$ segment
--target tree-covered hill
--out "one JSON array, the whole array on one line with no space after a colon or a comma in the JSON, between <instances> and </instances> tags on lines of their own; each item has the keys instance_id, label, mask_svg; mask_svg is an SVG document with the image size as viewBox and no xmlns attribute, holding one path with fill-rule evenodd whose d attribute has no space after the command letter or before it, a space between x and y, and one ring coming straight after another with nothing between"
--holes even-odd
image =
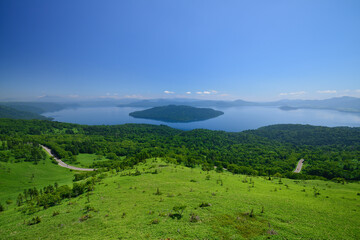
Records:
<instances>
[{"instance_id":1,"label":"tree-covered hill","mask_svg":"<svg viewBox=\"0 0 360 240\"><path fill-rule=\"evenodd\" d=\"M190 106L180 105L169 105L167 106L162 106L144 110L140 111L136 111L129 114L131 116L136 118L140 118L157 120L167 122L188 122L201 121L217 117L225 113L219 111L209 108L199 108Z\"/></svg>"}]
</instances>

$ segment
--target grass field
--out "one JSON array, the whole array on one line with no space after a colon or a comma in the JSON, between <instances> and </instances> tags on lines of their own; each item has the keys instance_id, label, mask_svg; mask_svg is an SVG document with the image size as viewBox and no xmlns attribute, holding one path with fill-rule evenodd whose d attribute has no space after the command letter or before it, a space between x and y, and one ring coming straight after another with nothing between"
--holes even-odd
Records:
<instances>
[{"instance_id":1,"label":"grass field","mask_svg":"<svg viewBox=\"0 0 360 240\"><path fill-rule=\"evenodd\" d=\"M342 184L324 181L297 181L286 179L272 179L234 175L228 173L204 172L197 168L193 169L149 160L146 164L141 164L136 167L142 174L138 176L129 176L128 173L136 170L107 173L107 177L97 184L95 189L87 198L86 194L70 200L64 200L60 205L29 215L21 214L13 204L6 206L6 211L0 213L0 239L168 239L319 239L360 239L360 183ZM41 223L30 226L22 224L35 216L41 217ZM182 215L172 209L182 206L184 209ZM53 212L59 212L58 216L53 216ZM159 174L150 174L156 170ZM5 193L12 192L7 189ZM321 193L315 196L315 192Z\"/></svg>"},{"instance_id":2,"label":"grass field","mask_svg":"<svg viewBox=\"0 0 360 240\"><path fill-rule=\"evenodd\" d=\"M76 162L74 163L68 163L69 165L77 167L87 168L91 167L91 165L95 162L99 162L107 160L104 156L98 156L95 154L78 154L76 157Z\"/></svg>"},{"instance_id":3,"label":"grass field","mask_svg":"<svg viewBox=\"0 0 360 240\"><path fill-rule=\"evenodd\" d=\"M8 162L0 162L0 202L2 203L6 200L10 198L15 202L17 195L25 189L35 187L40 188L56 182L60 185L69 184L72 182L73 177L73 173L68 169L60 167L57 165L52 163L48 157L44 161L40 161L37 165L29 162L12 163Z\"/></svg>"}]
</instances>

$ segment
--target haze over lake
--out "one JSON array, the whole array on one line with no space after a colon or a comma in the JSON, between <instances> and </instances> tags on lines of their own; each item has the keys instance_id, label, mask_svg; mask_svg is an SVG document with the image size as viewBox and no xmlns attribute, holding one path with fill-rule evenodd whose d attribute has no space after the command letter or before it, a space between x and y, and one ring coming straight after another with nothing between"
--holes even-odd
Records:
<instances>
[{"instance_id":1,"label":"haze over lake","mask_svg":"<svg viewBox=\"0 0 360 240\"><path fill-rule=\"evenodd\" d=\"M343 112L331 110L300 109L289 111L284 111L276 107L243 107L221 108L214 108L214 109L223 111L224 115L211 119L203 121L187 123L167 123L159 121L134 118L128 115L131 112L146 109L144 108L135 108L103 107L89 108L79 107L81 108L67 109L55 112L44 113L43 116L52 117L56 121L92 125L112 125L130 123L163 124L171 127L185 130L189 130L199 128L203 128L213 130L221 130L235 132L250 129L255 129L264 126L276 124L307 124L321 126L327 126L331 127L340 126L360 127L360 114Z\"/></svg>"}]
</instances>

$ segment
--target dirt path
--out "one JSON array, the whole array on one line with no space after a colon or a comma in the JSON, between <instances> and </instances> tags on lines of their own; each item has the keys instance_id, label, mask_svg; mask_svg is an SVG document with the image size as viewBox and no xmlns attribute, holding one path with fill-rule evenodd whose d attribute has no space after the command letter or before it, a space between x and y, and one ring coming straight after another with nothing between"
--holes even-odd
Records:
<instances>
[{"instance_id":1,"label":"dirt path","mask_svg":"<svg viewBox=\"0 0 360 240\"><path fill-rule=\"evenodd\" d=\"M294 173L300 173L300 171L301 171L304 160L305 159L300 159L296 168L294 171Z\"/></svg>"},{"instance_id":2,"label":"dirt path","mask_svg":"<svg viewBox=\"0 0 360 240\"><path fill-rule=\"evenodd\" d=\"M74 170L81 171L94 171L97 169L84 168L80 168L72 166L69 165L63 162L63 161L52 154L50 149L42 145L41 146L50 156L54 157L54 159L59 163L57 164L61 166L62 167L63 167Z\"/></svg>"}]
</instances>

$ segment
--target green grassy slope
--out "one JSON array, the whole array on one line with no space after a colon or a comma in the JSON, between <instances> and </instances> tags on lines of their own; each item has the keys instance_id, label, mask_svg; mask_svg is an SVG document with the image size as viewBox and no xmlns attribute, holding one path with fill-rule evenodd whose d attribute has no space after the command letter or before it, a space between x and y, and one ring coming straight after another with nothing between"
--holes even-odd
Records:
<instances>
[{"instance_id":1,"label":"green grassy slope","mask_svg":"<svg viewBox=\"0 0 360 240\"><path fill-rule=\"evenodd\" d=\"M16 202L16 198L19 193L26 189L34 187L41 188L50 184L54 184L56 182L60 185L69 184L72 182L73 174L69 169L63 168L50 162L52 161L48 158L36 165L32 163L28 162L13 163L7 162L0 162L0 202L2 203L9 198Z\"/></svg>"},{"instance_id":2,"label":"green grassy slope","mask_svg":"<svg viewBox=\"0 0 360 240\"><path fill-rule=\"evenodd\" d=\"M360 195L360 185L356 183L340 184L327 181L297 181L286 179L277 179L269 180L263 177L249 177L226 173L204 172L197 168L193 169L159 162L148 161L135 167L143 174L136 176L128 176L129 172L135 173L134 169L117 173L113 171L96 186L87 198L86 194L70 200L64 200L61 204L31 215L25 215L16 210L14 205L8 206L6 211L0 213L0 239L168 239L334 239L360 239L360 233ZM181 219L172 219L168 213L174 213L173 206L186 206ZM38 215L42 221L38 224L30 226L23 223ZM85 206L90 206L95 209L88 212L84 210ZM84 221L78 220L85 215L92 216ZM314 194L314 187L321 193L316 198ZM203 203L210 203L208 207L199 207ZM60 215L52 216L57 210ZM161 194L156 196L157 188ZM156 170L159 174L150 174Z\"/></svg>"}]
</instances>

